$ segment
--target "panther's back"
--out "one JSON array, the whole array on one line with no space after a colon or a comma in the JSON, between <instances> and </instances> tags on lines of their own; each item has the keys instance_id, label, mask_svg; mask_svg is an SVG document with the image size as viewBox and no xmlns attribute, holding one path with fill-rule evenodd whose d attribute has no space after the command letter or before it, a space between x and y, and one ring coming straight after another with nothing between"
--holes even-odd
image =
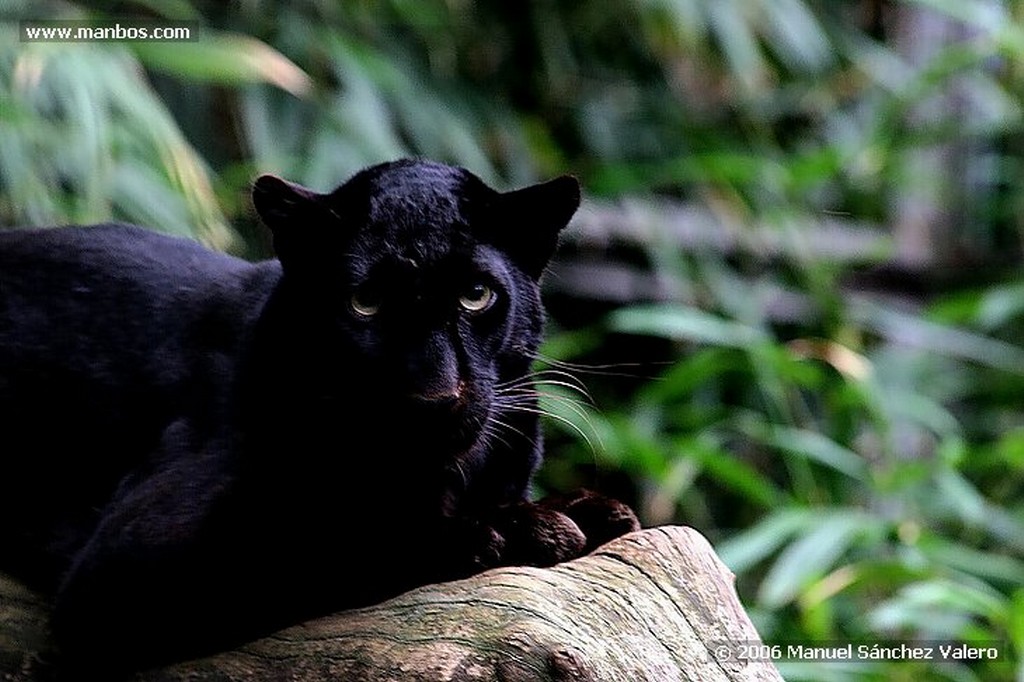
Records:
<instances>
[{"instance_id":1,"label":"panther's back","mask_svg":"<svg viewBox=\"0 0 1024 682\"><path fill-rule=\"evenodd\" d=\"M230 380L240 339L274 273L269 268L211 252L188 240L168 237L127 225L97 226L0 232L0 422L6 446L0 456L0 550L26 559L25 573L51 581L54 569L36 565L39 560L61 566L80 545L101 508L125 473L138 465L155 446L165 426L184 411L198 409Z\"/></svg>"}]
</instances>

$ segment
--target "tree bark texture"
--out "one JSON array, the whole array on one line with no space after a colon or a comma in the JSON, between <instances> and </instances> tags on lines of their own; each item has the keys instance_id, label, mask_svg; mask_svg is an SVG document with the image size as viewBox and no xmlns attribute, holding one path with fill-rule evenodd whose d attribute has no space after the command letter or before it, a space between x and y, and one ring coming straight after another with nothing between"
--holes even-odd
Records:
<instances>
[{"instance_id":1,"label":"tree bark texture","mask_svg":"<svg viewBox=\"0 0 1024 682\"><path fill-rule=\"evenodd\" d=\"M232 651L140 674L138 681L171 682L190 680L320 680L465 682L481 680L519 681L765 681L782 679L770 663L719 660L709 651L717 641L756 642L759 638L733 590L733 577L700 534L689 528L671 526L644 530L619 538L586 557L548 569L516 567L493 570L466 580L422 587L373 607L339 613L290 628ZM25 682L46 679L46 602L0 575L0 681Z\"/></svg>"}]
</instances>

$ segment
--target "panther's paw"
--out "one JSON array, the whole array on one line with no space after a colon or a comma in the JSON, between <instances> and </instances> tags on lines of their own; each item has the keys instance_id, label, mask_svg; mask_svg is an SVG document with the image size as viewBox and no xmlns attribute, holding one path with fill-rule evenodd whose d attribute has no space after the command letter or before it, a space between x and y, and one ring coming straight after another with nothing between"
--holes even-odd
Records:
<instances>
[{"instance_id":1,"label":"panther's paw","mask_svg":"<svg viewBox=\"0 0 1024 682\"><path fill-rule=\"evenodd\" d=\"M587 553L611 540L620 536L641 529L637 516L629 506L617 500L583 489L564 495L556 495L545 498L536 504L540 507L565 514L576 524L585 536L585 546L583 552Z\"/></svg>"},{"instance_id":2,"label":"panther's paw","mask_svg":"<svg viewBox=\"0 0 1024 682\"><path fill-rule=\"evenodd\" d=\"M586 538L579 526L567 515L555 509L528 502L523 502L500 509L494 520L494 526L504 539L503 565L514 565L549 566L576 558L585 552Z\"/></svg>"}]
</instances>

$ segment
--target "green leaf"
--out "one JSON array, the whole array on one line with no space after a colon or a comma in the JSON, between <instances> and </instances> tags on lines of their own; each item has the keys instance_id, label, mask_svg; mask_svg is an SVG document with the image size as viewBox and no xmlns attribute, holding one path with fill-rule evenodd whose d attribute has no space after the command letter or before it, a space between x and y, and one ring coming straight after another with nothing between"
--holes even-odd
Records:
<instances>
[{"instance_id":1,"label":"green leaf","mask_svg":"<svg viewBox=\"0 0 1024 682\"><path fill-rule=\"evenodd\" d=\"M1009 605L1006 596L980 582L966 583L940 579L914 582L902 589L896 597L883 603L870 616L876 627L886 629L910 626L921 629L927 634L954 637L962 636L971 618L978 617L994 621L1005 621Z\"/></svg>"},{"instance_id":2,"label":"green leaf","mask_svg":"<svg viewBox=\"0 0 1024 682\"><path fill-rule=\"evenodd\" d=\"M799 0L776 0L772 2L762 3L762 12L766 15L767 25L765 29L771 36L770 46L791 68L813 73L818 72L832 65L834 61L834 52L827 35L807 4Z\"/></svg>"},{"instance_id":3,"label":"green leaf","mask_svg":"<svg viewBox=\"0 0 1024 682\"><path fill-rule=\"evenodd\" d=\"M549 359L555 360L555 365L560 364L556 361L563 361L582 355L599 347L603 340L599 331L592 329L553 332L549 330L541 346L537 361L542 365L549 364ZM591 367L586 365L580 365L578 370L582 373L593 372L598 374L621 371L622 368Z\"/></svg>"},{"instance_id":4,"label":"green leaf","mask_svg":"<svg viewBox=\"0 0 1024 682\"><path fill-rule=\"evenodd\" d=\"M305 96L312 91L312 81L304 71L279 52L261 41L243 35L215 32L206 28L198 41L177 43L143 42L132 43L132 49L146 66L184 79L228 85L263 82L275 85L297 96Z\"/></svg>"},{"instance_id":5,"label":"green leaf","mask_svg":"<svg viewBox=\"0 0 1024 682\"><path fill-rule=\"evenodd\" d=\"M724 450L705 436L683 439L676 443L680 451L699 462L704 473L719 484L741 495L751 503L767 508L776 508L785 503L788 497L787 493L766 476L735 455Z\"/></svg>"},{"instance_id":6,"label":"green leaf","mask_svg":"<svg viewBox=\"0 0 1024 682\"><path fill-rule=\"evenodd\" d=\"M646 306L627 308L612 314L609 321L610 327L615 331L664 337L669 339L719 345L745 349L768 340L768 336L760 329L718 317L695 308L665 305L661 306Z\"/></svg>"},{"instance_id":7,"label":"green leaf","mask_svg":"<svg viewBox=\"0 0 1024 682\"><path fill-rule=\"evenodd\" d=\"M867 464L859 454L837 443L824 434L814 431L764 422L754 415L739 421L740 428L747 434L763 443L803 458L814 461L859 480L866 480L868 473Z\"/></svg>"},{"instance_id":8,"label":"green leaf","mask_svg":"<svg viewBox=\"0 0 1024 682\"><path fill-rule=\"evenodd\" d=\"M735 573L743 573L755 564L765 559L785 543L794 535L817 524L818 517L816 512L804 508L789 507L776 510L752 527L745 530L718 544L716 550L723 562Z\"/></svg>"},{"instance_id":9,"label":"green leaf","mask_svg":"<svg viewBox=\"0 0 1024 682\"><path fill-rule=\"evenodd\" d=\"M862 324L877 331L892 340L912 347L970 360L986 366L1019 375L1024 375L1024 350L1018 346L960 329L935 323L911 314L902 312L863 300L853 301L849 311L852 318Z\"/></svg>"},{"instance_id":10,"label":"green leaf","mask_svg":"<svg viewBox=\"0 0 1024 682\"><path fill-rule=\"evenodd\" d=\"M1011 598L1007 629L1014 646L1018 652L1024 652L1024 588L1018 588L1012 593Z\"/></svg>"},{"instance_id":11,"label":"green leaf","mask_svg":"<svg viewBox=\"0 0 1024 682\"><path fill-rule=\"evenodd\" d=\"M974 527L981 528L1015 551L1024 552L1024 520L1012 512L989 502L977 489L974 485L959 472L951 469L942 469L937 473L938 499L953 512L960 521Z\"/></svg>"},{"instance_id":12,"label":"green leaf","mask_svg":"<svg viewBox=\"0 0 1024 682\"><path fill-rule=\"evenodd\" d=\"M926 536L916 545L925 555L935 562L968 574L989 580L999 580L1015 585L1024 585L1024 562L1006 554L980 550L961 542L952 542L937 536Z\"/></svg>"},{"instance_id":13,"label":"green leaf","mask_svg":"<svg viewBox=\"0 0 1024 682\"><path fill-rule=\"evenodd\" d=\"M742 14L743 4L732 2L713 2L706 5L711 27L731 67L733 76L745 87L752 90L762 85L766 76L767 68L755 35L747 20Z\"/></svg>"},{"instance_id":14,"label":"green leaf","mask_svg":"<svg viewBox=\"0 0 1024 682\"><path fill-rule=\"evenodd\" d=\"M792 601L804 588L830 571L841 556L849 550L863 534L878 529L878 521L857 510L822 510L814 525L782 551L761 584L758 594L759 601L766 606L777 608Z\"/></svg>"}]
</instances>

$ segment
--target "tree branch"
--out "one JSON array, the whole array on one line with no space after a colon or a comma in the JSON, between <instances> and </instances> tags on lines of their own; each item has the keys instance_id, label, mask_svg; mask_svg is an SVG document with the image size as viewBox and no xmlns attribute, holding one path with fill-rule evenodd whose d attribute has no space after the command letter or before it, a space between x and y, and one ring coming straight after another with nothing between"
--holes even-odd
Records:
<instances>
[{"instance_id":1,"label":"tree branch","mask_svg":"<svg viewBox=\"0 0 1024 682\"><path fill-rule=\"evenodd\" d=\"M201 679L234 680L405 680L426 682L600 680L781 681L772 664L717 660L707 652L716 641L758 641L758 636L736 597L732 576L700 533L685 527L662 527L634 533L609 543L587 557L548 569L516 567L494 570L466 580L422 587L378 605L314 620L222 654L142 674L137 679L147 682L170 682ZM0 575L0 679L25 682L45 677L45 602Z\"/></svg>"}]
</instances>

